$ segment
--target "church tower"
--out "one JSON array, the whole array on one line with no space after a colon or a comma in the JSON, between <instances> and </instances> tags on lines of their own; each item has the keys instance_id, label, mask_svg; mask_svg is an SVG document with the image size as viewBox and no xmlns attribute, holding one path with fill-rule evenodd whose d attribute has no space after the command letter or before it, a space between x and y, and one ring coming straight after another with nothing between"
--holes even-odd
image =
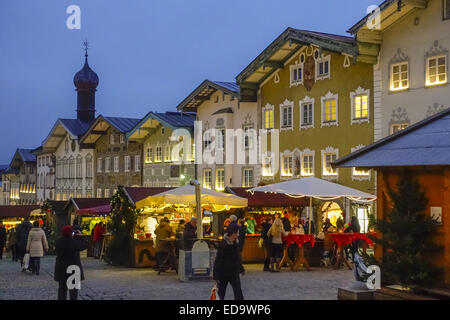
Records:
<instances>
[{"instance_id":1,"label":"church tower","mask_svg":"<svg viewBox=\"0 0 450 320\"><path fill-rule=\"evenodd\" d=\"M77 94L77 119L82 121L87 122L91 121L95 119L95 96L96 88L99 83L99 79L96 73L89 67L88 62L88 52L87 54L88 45L85 41L85 63L82 69L76 73L73 80L76 88Z\"/></svg>"}]
</instances>

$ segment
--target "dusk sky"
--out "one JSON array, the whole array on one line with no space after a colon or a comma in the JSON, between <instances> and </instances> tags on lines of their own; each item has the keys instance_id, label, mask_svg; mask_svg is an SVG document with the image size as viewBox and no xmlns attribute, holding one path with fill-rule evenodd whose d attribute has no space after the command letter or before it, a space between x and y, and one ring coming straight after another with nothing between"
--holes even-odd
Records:
<instances>
[{"instance_id":1,"label":"dusk sky","mask_svg":"<svg viewBox=\"0 0 450 320\"><path fill-rule=\"evenodd\" d=\"M346 35L346 30L364 16L369 5L379 4L382 0L279 0L275 1L259 0L129 0L125 1L87 0L0 0L0 164L8 164L17 148L35 148L41 145L57 118L76 118L76 95L73 79L74 74L83 67L84 60L82 42L87 39L90 44L89 55L89 64L98 75L100 80L96 96L97 115L140 118L150 111L176 111L176 106L197 86L205 79L224 81L234 81L237 74L288 27ZM81 8L81 30L69 30L66 25L67 17L66 8L73 4Z\"/></svg>"}]
</instances>

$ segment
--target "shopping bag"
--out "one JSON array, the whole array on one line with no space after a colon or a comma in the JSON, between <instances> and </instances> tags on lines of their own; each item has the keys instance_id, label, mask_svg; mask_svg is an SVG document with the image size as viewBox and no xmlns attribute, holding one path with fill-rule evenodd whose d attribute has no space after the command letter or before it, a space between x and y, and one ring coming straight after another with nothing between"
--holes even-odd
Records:
<instances>
[{"instance_id":1,"label":"shopping bag","mask_svg":"<svg viewBox=\"0 0 450 320\"><path fill-rule=\"evenodd\" d=\"M23 260L24 266L23 268L28 269L29 265L30 255L29 253L26 253L24 256Z\"/></svg>"},{"instance_id":2,"label":"shopping bag","mask_svg":"<svg viewBox=\"0 0 450 320\"><path fill-rule=\"evenodd\" d=\"M262 248L264 243L264 239L262 238L260 238L258 242L258 247L261 248Z\"/></svg>"},{"instance_id":3,"label":"shopping bag","mask_svg":"<svg viewBox=\"0 0 450 320\"><path fill-rule=\"evenodd\" d=\"M216 291L217 293L217 287L215 283L211 291L210 300L217 300Z\"/></svg>"}]
</instances>

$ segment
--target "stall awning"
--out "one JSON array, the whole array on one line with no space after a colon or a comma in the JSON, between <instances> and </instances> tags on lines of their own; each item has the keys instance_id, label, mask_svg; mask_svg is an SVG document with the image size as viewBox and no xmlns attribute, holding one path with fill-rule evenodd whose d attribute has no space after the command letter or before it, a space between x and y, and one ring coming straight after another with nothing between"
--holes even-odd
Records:
<instances>
[{"instance_id":1,"label":"stall awning","mask_svg":"<svg viewBox=\"0 0 450 320\"><path fill-rule=\"evenodd\" d=\"M142 208L148 206L181 205L189 206L190 205L195 206L196 202L195 193L195 187L191 185L187 185L148 197L136 203L136 208ZM210 207L217 211L228 210L232 208L240 208L248 206L248 200L238 196L204 188L201 188L201 203L203 207Z\"/></svg>"},{"instance_id":2,"label":"stall awning","mask_svg":"<svg viewBox=\"0 0 450 320\"><path fill-rule=\"evenodd\" d=\"M243 197L248 199L248 207L269 207L273 208L280 207L297 207L304 207L308 206L308 202L306 198L294 198L283 194L273 193L264 193L260 192L252 193L246 191L250 188L236 187L232 187L228 190L238 196Z\"/></svg>"},{"instance_id":3,"label":"stall awning","mask_svg":"<svg viewBox=\"0 0 450 320\"><path fill-rule=\"evenodd\" d=\"M22 218L29 217L32 211L40 208L40 206L36 205L8 205L6 206L0 206L0 218L15 218L13 217Z\"/></svg>"},{"instance_id":4,"label":"stall awning","mask_svg":"<svg viewBox=\"0 0 450 320\"><path fill-rule=\"evenodd\" d=\"M80 209L76 211L77 214L82 215L96 216L101 215L109 215L111 211L111 206L109 205L100 205L102 206L98 206L89 208Z\"/></svg>"}]
</instances>

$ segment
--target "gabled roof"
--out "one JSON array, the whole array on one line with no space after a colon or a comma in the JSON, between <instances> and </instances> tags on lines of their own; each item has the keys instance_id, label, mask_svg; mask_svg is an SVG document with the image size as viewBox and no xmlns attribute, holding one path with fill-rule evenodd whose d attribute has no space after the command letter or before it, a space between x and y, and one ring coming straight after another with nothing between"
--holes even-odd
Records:
<instances>
[{"instance_id":1,"label":"gabled roof","mask_svg":"<svg viewBox=\"0 0 450 320\"><path fill-rule=\"evenodd\" d=\"M36 162L36 155L32 154L33 149L17 149L17 152L20 156L24 162Z\"/></svg>"},{"instance_id":2,"label":"gabled roof","mask_svg":"<svg viewBox=\"0 0 450 320\"><path fill-rule=\"evenodd\" d=\"M70 198L64 207L64 210L68 208L68 206L73 205L77 210L99 206L106 205L110 204L111 200L110 198Z\"/></svg>"},{"instance_id":3,"label":"gabled roof","mask_svg":"<svg viewBox=\"0 0 450 320\"><path fill-rule=\"evenodd\" d=\"M241 87L241 99L242 93L244 87L256 90L262 82L277 70L283 68L285 63L301 48L305 45L315 45L323 49L339 53L345 53L355 57L358 55L358 49L356 41L353 37L310 31L288 28L279 36L263 51L236 77L236 81Z\"/></svg>"},{"instance_id":4,"label":"gabled roof","mask_svg":"<svg viewBox=\"0 0 450 320\"><path fill-rule=\"evenodd\" d=\"M139 121L135 127L127 133L127 138L132 140L139 139L143 139L154 129L161 124L162 125L171 129L172 130L184 128L192 132L194 127L194 123L197 116L193 113L179 112L167 112L163 113L153 112L149 112L143 119Z\"/></svg>"},{"instance_id":5,"label":"gabled roof","mask_svg":"<svg viewBox=\"0 0 450 320\"><path fill-rule=\"evenodd\" d=\"M354 25L346 31L349 33L354 34L363 26L367 23L368 19L372 14L373 13L369 13ZM395 2L398 2L398 0L385 0L378 6L381 12L382 11L383 11Z\"/></svg>"},{"instance_id":6,"label":"gabled roof","mask_svg":"<svg viewBox=\"0 0 450 320\"><path fill-rule=\"evenodd\" d=\"M195 112L198 106L202 104L204 101L209 100L211 95L217 91L221 91L234 97L239 98L240 88L238 84L234 82L229 82L215 81L205 80L192 92L177 106L177 110L190 111Z\"/></svg>"},{"instance_id":7,"label":"gabled roof","mask_svg":"<svg viewBox=\"0 0 450 320\"><path fill-rule=\"evenodd\" d=\"M121 133L126 133L132 129L138 122L139 124L140 119L133 118L111 117L106 117L99 115L95 121L91 125L81 138L80 142L84 144L90 144L94 143L103 135L105 135L109 127L111 126Z\"/></svg>"},{"instance_id":8,"label":"gabled roof","mask_svg":"<svg viewBox=\"0 0 450 320\"><path fill-rule=\"evenodd\" d=\"M72 139L80 139L89 128L94 121L85 122L77 119L64 119L58 118L55 123L50 132L46 138L42 143L43 151L51 149L56 149L61 142L64 138L66 133L70 135Z\"/></svg>"},{"instance_id":9,"label":"gabled roof","mask_svg":"<svg viewBox=\"0 0 450 320\"><path fill-rule=\"evenodd\" d=\"M445 110L410 126L405 129L398 132L339 159L333 163L333 166L340 167L360 167L367 168L386 167L411 166L450 165L450 108Z\"/></svg>"}]
</instances>

